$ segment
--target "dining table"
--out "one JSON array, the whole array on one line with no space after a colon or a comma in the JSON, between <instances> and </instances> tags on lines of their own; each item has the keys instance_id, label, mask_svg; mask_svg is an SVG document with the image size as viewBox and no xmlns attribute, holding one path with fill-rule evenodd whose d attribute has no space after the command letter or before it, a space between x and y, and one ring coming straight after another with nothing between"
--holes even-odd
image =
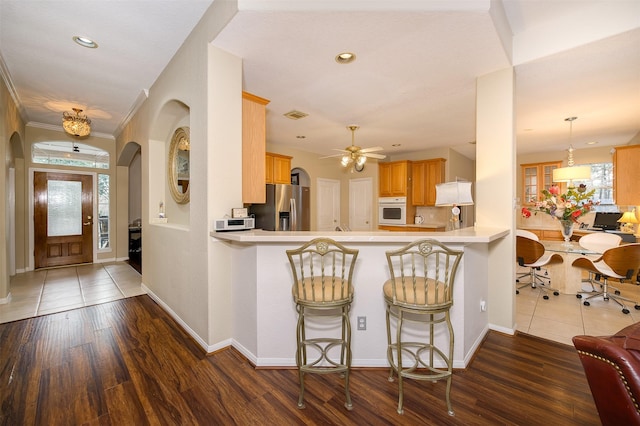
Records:
<instances>
[{"instance_id":1,"label":"dining table","mask_svg":"<svg viewBox=\"0 0 640 426\"><path fill-rule=\"evenodd\" d=\"M575 260L581 257L586 257L595 261L603 254L598 252L586 249L577 242L573 241L566 242L562 241L543 241L539 241L544 245L546 251L560 254L563 258L563 263L559 264L550 265L546 267L551 281L551 287L557 289L560 293L567 294L576 294L583 289L582 284L582 279L587 277L586 272L582 269L571 266ZM592 286L588 285L583 290L590 290Z\"/></svg>"}]
</instances>

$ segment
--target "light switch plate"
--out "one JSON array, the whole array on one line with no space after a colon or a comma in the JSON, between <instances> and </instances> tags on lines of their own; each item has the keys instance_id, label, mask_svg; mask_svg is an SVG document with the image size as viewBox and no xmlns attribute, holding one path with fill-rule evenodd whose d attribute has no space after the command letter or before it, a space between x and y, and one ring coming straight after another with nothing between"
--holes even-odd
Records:
<instances>
[{"instance_id":1,"label":"light switch plate","mask_svg":"<svg viewBox=\"0 0 640 426\"><path fill-rule=\"evenodd\" d=\"M232 218L235 218L248 217L248 213L247 208L233 208L232 211Z\"/></svg>"}]
</instances>

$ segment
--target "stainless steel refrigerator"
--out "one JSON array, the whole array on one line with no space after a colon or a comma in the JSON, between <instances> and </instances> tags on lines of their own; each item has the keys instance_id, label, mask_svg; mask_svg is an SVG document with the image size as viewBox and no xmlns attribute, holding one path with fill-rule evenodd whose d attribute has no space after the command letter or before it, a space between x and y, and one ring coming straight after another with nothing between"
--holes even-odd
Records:
<instances>
[{"instance_id":1,"label":"stainless steel refrigerator","mask_svg":"<svg viewBox=\"0 0 640 426\"><path fill-rule=\"evenodd\" d=\"M259 229L275 231L310 231L310 192L309 187L296 185L278 184L266 184L266 204L253 204L249 209L251 214L255 216L255 227Z\"/></svg>"}]
</instances>

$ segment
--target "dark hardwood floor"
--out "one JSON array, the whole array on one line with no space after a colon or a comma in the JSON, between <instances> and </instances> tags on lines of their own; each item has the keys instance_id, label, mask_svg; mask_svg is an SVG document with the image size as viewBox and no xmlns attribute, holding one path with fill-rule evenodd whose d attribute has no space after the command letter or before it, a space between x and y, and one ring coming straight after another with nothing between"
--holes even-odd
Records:
<instances>
[{"instance_id":1,"label":"dark hardwood floor","mask_svg":"<svg viewBox=\"0 0 640 426\"><path fill-rule=\"evenodd\" d=\"M352 374L351 389L354 409L348 412L344 407L343 381L336 375L307 375L306 410L297 410L298 379L296 369L256 370L235 350L231 349L207 356L160 307L145 295L113 302L0 325L0 424L5 425L289 425L300 424L335 425L444 425L595 425L600 424L582 367L574 348L525 335L507 336L491 331L468 369L455 371L451 396L456 416L448 417L444 400L444 383L405 381L405 415L396 414L397 382L387 382L387 369L355 369Z\"/></svg>"}]
</instances>

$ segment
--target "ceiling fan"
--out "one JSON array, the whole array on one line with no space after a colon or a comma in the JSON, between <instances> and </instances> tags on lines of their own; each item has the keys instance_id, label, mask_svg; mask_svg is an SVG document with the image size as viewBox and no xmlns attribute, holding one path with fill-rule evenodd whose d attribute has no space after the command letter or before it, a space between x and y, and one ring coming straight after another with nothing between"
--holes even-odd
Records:
<instances>
[{"instance_id":1,"label":"ceiling fan","mask_svg":"<svg viewBox=\"0 0 640 426\"><path fill-rule=\"evenodd\" d=\"M355 170L359 172L363 170L367 158L383 159L387 156L380 154L376 154L373 152L384 150L380 147L362 148L354 144L355 132L359 127L358 125L350 125L346 127L352 132L352 144L344 149L333 149L342 153L329 156L322 158L341 157L341 165L344 167L348 167L353 164Z\"/></svg>"}]
</instances>

